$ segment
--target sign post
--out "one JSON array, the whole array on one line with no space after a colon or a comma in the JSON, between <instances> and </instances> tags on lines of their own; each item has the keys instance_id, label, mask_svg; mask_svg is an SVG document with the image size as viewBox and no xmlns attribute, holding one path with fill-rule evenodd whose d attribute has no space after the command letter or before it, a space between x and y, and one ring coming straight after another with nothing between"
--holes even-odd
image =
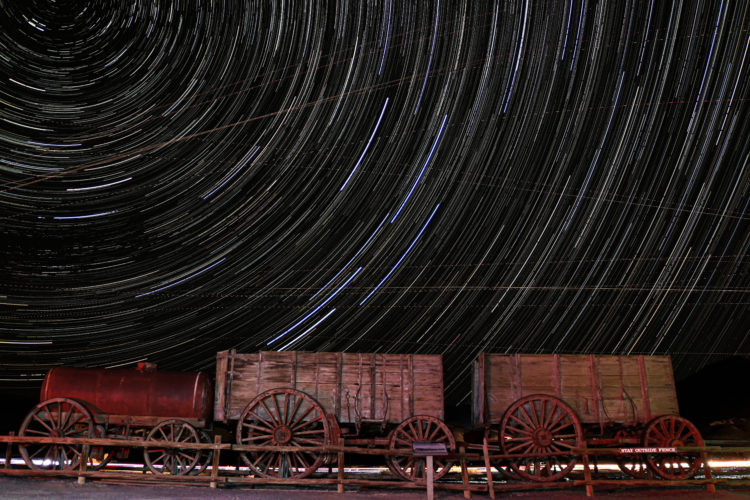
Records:
<instances>
[{"instance_id":1,"label":"sign post","mask_svg":"<svg viewBox=\"0 0 750 500\"><path fill-rule=\"evenodd\" d=\"M433 457L438 456L447 455L447 450L444 442L425 441L412 441L412 447L413 455L426 457L426 476L427 498L429 500L434 500L434 472Z\"/></svg>"}]
</instances>

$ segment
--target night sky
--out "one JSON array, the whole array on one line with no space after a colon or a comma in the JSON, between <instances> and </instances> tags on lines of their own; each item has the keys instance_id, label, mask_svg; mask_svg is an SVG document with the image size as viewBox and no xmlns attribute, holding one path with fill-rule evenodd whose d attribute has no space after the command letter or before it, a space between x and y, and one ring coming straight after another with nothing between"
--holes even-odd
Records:
<instances>
[{"instance_id":1,"label":"night sky","mask_svg":"<svg viewBox=\"0 0 750 500\"><path fill-rule=\"evenodd\" d=\"M470 364L478 352L671 354L678 376L686 376L714 359L750 352L750 212L750 3L743 1L614 1L547 0L500 2L310 1L0 0L0 249L0 386L32 389L52 365L115 367L150 361L165 369L213 369L216 350L297 350L444 354L448 393L458 401L468 394Z\"/></svg>"}]
</instances>

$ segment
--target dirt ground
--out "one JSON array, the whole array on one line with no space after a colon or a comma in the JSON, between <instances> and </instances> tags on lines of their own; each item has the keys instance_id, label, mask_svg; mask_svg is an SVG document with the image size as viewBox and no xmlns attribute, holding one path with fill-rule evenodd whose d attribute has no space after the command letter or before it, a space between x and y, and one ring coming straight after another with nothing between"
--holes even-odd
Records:
<instances>
[{"instance_id":1,"label":"dirt ground","mask_svg":"<svg viewBox=\"0 0 750 500\"><path fill-rule=\"evenodd\" d=\"M192 500L238 500L243 499L264 500L337 500L366 499L421 500L426 498L426 492L417 490L367 490L351 489L342 494L329 490L274 488L250 488L246 486L235 486L212 489L207 486L160 485L146 484L112 484L90 480L81 486L73 479L16 478L0 476L0 498L10 500L44 499L121 500L156 500L169 499ZM595 496L611 499L644 499L652 498L680 500L729 500L750 499L750 488L723 490L711 495L701 488L688 489L636 489L595 492ZM583 488L568 490L497 493L497 498L514 498L526 500L562 500L586 498ZM463 494L437 490L434 497L441 500L463 500ZM486 494L473 494L472 498L487 499Z\"/></svg>"}]
</instances>

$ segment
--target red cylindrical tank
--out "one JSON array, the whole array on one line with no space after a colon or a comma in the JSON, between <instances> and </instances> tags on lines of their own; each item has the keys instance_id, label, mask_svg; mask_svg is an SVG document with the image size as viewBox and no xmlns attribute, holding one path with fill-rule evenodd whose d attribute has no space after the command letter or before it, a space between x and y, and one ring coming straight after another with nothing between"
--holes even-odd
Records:
<instances>
[{"instance_id":1,"label":"red cylindrical tank","mask_svg":"<svg viewBox=\"0 0 750 500\"><path fill-rule=\"evenodd\" d=\"M135 369L111 369L56 367L49 370L43 382L41 390L41 401L58 397L66 397L88 404L94 412L102 414L138 416L170 417L190 419L209 419L211 413L213 392L210 380L204 373L158 371L150 367Z\"/></svg>"}]
</instances>

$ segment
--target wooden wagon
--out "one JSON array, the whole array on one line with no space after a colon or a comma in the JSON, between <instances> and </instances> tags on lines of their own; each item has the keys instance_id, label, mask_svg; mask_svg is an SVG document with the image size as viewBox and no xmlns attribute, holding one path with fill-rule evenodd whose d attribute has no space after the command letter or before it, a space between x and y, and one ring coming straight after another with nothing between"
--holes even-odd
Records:
<instances>
[{"instance_id":1,"label":"wooden wagon","mask_svg":"<svg viewBox=\"0 0 750 500\"><path fill-rule=\"evenodd\" d=\"M306 450L288 451L289 447L306 447L345 444L355 446L382 447L392 451L405 450L404 455L389 455L386 462L393 473L406 480L419 481L425 477L425 459L411 455L413 441L443 442L448 450L455 450L454 436L443 421L443 394L442 361L439 355L290 352L262 352L247 354L225 351L217 353L214 417L217 422L236 421L236 440L239 445L283 446L285 451L250 452L242 454L242 459L259 476L299 478L309 475L327 460L326 453ZM435 477L440 477L448 471L448 464L437 459Z\"/></svg>"},{"instance_id":2,"label":"wooden wagon","mask_svg":"<svg viewBox=\"0 0 750 500\"><path fill-rule=\"evenodd\" d=\"M520 456L507 464L515 475L523 479L538 481L552 481L561 479L571 471L577 460L575 453L564 453L585 445L590 447L639 446L660 451L679 446L703 446L703 440L693 424L679 416L671 363L669 356L644 356L495 354L481 353L474 362L473 379L472 417L475 425L482 425L496 435L501 452ZM618 456L618 463L624 472L634 477L643 478L653 473L665 479L685 479L693 476L701 466L700 454L661 453L646 455Z\"/></svg>"}]
</instances>

